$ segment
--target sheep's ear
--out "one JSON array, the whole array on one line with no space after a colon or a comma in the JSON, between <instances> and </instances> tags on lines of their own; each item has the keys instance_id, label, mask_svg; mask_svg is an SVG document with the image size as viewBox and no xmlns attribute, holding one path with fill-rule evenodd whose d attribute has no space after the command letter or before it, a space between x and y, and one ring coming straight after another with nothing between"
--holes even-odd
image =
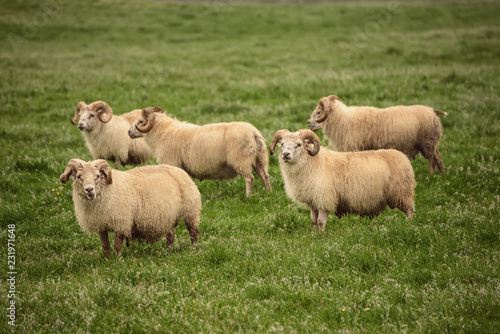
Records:
<instances>
[{"instance_id":1,"label":"sheep's ear","mask_svg":"<svg viewBox=\"0 0 500 334\"><path fill-rule=\"evenodd\" d=\"M107 161L102 159L98 159L100 160L95 160L93 163L95 166L99 171L102 174L106 177L106 183L108 184L112 184L112 170Z\"/></svg>"},{"instance_id":2,"label":"sheep's ear","mask_svg":"<svg viewBox=\"0 0 500 334\"><path fill-rule=\"evenodd\" d=\"M164 113L164 109L163 111L160 107L156 106L154 107L153 108L153 112L162 113Z\"/></svg>"},{"instance_id":3,"label":"sheep's ear","mask_svg":"<svg viewBox=\"0 0 500 334\"><path fill-rule=\"evenodd\" d=\"M307 149L309 155L314 156L319 152L320 148L320 143L319 139L314 132L308 129L302 129L297 131L302 138L303 138L305 146Z\"/></svg>"},{"instance_id":4,"label":"sheep's ear","mask_svg":"<svg viewBox=\"0 0 500 334\"><path fill-rule=\"evenodd\" d=\"M81 101L77 104L77 106L75 112L74 117L70 119L71 123L74 125L76 125L78 122L80 116L81 110L87 106L85 102Z\"/></svg>"},{"instance_id":5,"label":"sheep's ear","mask_svg":"<svg viewBox=\"0 0 500 334\"><path fill-rule=\"evenodd\" d=\"M304 142L304 146L308 153L313 152L315 147L313 143L309 140L305 140Z\"/></svg>"},{"instance_id":6,"label":"sheep's ear","mask_svg":"<svg viewBox=\"0 0 500 334\"><path fill-rule=\"evenodd\" d=\"M322 111L322 112L317 119L314 120L319 123L325 121L332 111L333 107L336 102L341 100L338 97L334 95L329 95L331 96L321 98L318 104L318 105Z\"/></svg>"},{"instance_id":7,"label":"sheep's ear","mask_svg":"<svg viewBox=\"0 0 500 334\"><path fill-rule=\"evenodd\" d=\"M289 130L285 129L283 129L277 131L274 136L271 144L269 148L270 150L270 155L274 155L275 148L277 144L281 142L282 136L287 133L289 133Z\"/></svg>"},{"instance_id":8,"label":"sheep's ear","mask_svg":"<svg viewBox=\"0 0 500 334\"><path fill-rule=\"evenodd\" d=\"M155 123L155 108L162 110L158 107L147 107L142 110L141 117L146 119L147 120L145 125L141 126L140 126L136 121L135 126L138 131L142 133L146 133L150 131L154 127Z\"/></svg>"},{"instance_id":9,"label":"sheep's ear","mask_svg":"<svg viewBox=\"0 0 500 334\"><path fill-rule=\"evenodd\" d=\"M84 161L79 159L72 159L68 162L67 166L64 171L60 176L60 179L61 183L66 184L70 178L73 179L78 169L81 168Z\"/></svg>"}]
</instances>

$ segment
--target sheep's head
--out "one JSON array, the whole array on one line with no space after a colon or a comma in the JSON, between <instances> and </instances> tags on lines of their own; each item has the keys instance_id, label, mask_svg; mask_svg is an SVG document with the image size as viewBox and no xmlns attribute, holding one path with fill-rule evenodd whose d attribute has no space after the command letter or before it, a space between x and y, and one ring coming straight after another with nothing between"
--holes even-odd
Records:
<instances>
[{"instance_id":1,"label":"sheep's head","mask_svg":"<svg viewBox=\"0 0 500 334\"><path fill-rule=\"evenodd\" d=\"M104 186L112 183L112 179L111 168L107 162L101 159L88 162L78 159L71 159L68 164L65 170L60 177L60 181L63 183L67 183L70 178L75 180L74 187L79 190L81 196L91 200L95 199L100 193Z\"/></svg>"},{"instance_id":2,"label":"sheep's head","mask_svg":"<svg viewBox=\"0 0 500 334\"><path fill-rule=\"evenodd\" d=\"M338 97L334 95L329 95L331 96L321 98L317 106L311 115L306 125L313 131L319 130L322 126L320 123L324 122L332 112L334 104L338 101L341 101Z\"/></svg>"},{"instance_id":3,"label":"sheep's head","mask_svg":"<svg viewBox=\"0 0 500 334\"><path fill-rule=\"evenodd\" d=\"M73 125L78 125L79 130L84 131L91 131L98 126L100 122L107 123L111 120L112 116L112 110L108 104L104 102L100 101L96 101L88 105L84 102L80 101L77 105L75 113L73 118L71 121Z\"/></svg>"},{"instance_id":4,"label":"sheep's head","mask_svg":"<svg viewBox=\"0 0 500 334\"><path fill-rule=\"evenodd\" d=\"M288 163L295 163L300 157L302 153L307 152L310 156L314 156L320 151L320 142L318 137L310 129L302 129L292 133L288 129L277 130L270 146L270 154L273 155L277 144L282 149L280 157L283 162Z\"/></svg>"},{"instance_id":5,"label":"sheep's head","mask_svg":"<svg viewBox=\"0 0 500 334\"><path fill-rule=\"evenodd\" d=\"M165 112L159 107L148 107L143 109L140 116L136 122L132 124L132 125L128 132L130 138L135 138L142 137L144 133L151 131L155 124L156 116Z\"/></svg>"}]
</instances>

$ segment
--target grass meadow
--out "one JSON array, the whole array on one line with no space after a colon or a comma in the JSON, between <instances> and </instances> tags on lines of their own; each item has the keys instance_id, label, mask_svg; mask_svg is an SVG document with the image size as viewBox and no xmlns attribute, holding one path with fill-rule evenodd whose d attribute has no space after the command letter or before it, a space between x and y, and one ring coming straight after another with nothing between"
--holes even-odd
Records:
<instances>
[{"instance_id":1,"label":"grass meadow","mask_svg":"<svg viewBox=\"0 0 500 334\"><path fill-rule=\"evenodd\" d=\"M37 333L241 333L398 332L425 333L500 333L500 234L499 230L500 170L500 2L406 2L395 0L377 2L283 3L257 3L235 0L180 3L161 1L138 1L0 0L0 236L1 290L0 333ZM92 159L77 128L69 123L78 102L107 101L116 114L157 104L179 119L199 124L226 121L247 121L257 126L269 144L276 130L304 128L320 97L336 94L348 104L384 107L399 104L425 104L449 113L442 118L443 136L438 146L446 168L446 174L428 175L428 161L419 156L412 163L416 176L416 212L412 221L396 210L389 210L371 220L352 215L339 220L331 214L324 233L313 233L308 210L287 199L276 156L269 158L272 193L265 191L257 177L251 197L246 198L243 178L227 181L197 181L203 203L199 244L191 246L186 228L180 223L173 248L165 251L165 243L133 244L124 250L122 260L104 258L98 236L84 233L76 221L71 194L72 181L65 185L57 182L70 158ZM7 317L13 301L15 320Z\"/></svg>"}]
</instances>

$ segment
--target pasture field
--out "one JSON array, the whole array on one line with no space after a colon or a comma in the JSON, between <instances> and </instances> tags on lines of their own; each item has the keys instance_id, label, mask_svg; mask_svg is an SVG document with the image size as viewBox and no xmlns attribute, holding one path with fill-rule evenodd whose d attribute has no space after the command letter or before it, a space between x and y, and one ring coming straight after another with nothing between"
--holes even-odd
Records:
<instances>
[{"instance_id":1,"label":"pasture field","mask_svg":"<svg viewBox=\"0 0 500 334\"><path fill-rule=\"evenodd\" d=\"M37 333L238 333L401 332L424 333L500 333L500 207L500 2L404 2L400 1L303 4L267 4L225 0L202 3L177 3L161 1L138 1L0 0L0 278L0 333ZM237 120L253 123L270 143L276 129L302 129L320 97L336 94L347 104L385 106L401 104L426 104L449 113L441 118L444 133L439 145L447 173L428 175L428 162L419 156L412 163L416 176L416 212L412 221L396 210L389 210L371 220L352 215L339 220L331 214L324 233L313 233L308 210L287 199L276 156L269 158L272 193L265 191L257 177L251 197L245 198L245 182L241 177L230 181L197 181L203 203L199 244L191 246L185 225L179 224L173 249L165 250L165 243L134 244L124 249L122 260L104 258L98 236L83 233L74 214L70 183L63 185L57 182L70 158L92 159L77 128L69 123L78 101L106 100L117 115L136 108L158 105L180 119L199 124Z\"/></svg>"}]
</instances>

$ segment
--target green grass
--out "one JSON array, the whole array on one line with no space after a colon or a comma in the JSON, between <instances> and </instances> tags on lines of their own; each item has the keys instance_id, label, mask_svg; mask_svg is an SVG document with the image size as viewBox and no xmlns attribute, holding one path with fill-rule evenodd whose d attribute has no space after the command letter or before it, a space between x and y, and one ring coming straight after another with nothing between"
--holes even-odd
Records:
<instances>
[{"instance_id":1,"label":"green grass","mask_svg":"<svg viewBox=\"0 0 500 334\"><path fill-rule=\"evenodd\" d=\"M434 332L491 333L500 331L499 231L500 167L500 5L496 2L463 2L421 3L389 2L302 4L261 4L233 1L182 4L157 1L42 2L26 1L0 1L0 185L0 217L1 301L0 332L39 333L70 332L115 333L144 332ZM57 181L70 158L92 159L77 128L69 122L78 101L106 100L117 114L155 104L181 119L199 124L236 120L252 122L269 142L277 129L302 129L320 97L332 94L340 96L347 104L384 106L421 103L449 112L442 120L444 131L439 147L447 172L443 175L428 175L428 162L421 157L412 162L417 180L415 217L408 221L400 211L390 210L371 220L349 215L340 221L332 214L323 233L313 233L308 210L293 203L286 196L276 157L271 157L270 172L273 193L266 192L257 179L251 197L244 197L245 180L198 182L203 204L199 244L191 246L184 225L179 225L173 249L165 251L164 244L134 244L123 250L123 261L104 259L98 236L83 233L74 215L70 184L60 185ZM8 224L16 225L16 297L8 299ZM6 309L11 299L16 301L16 328L9 327Z\"/></svg>"}]
</instances>

